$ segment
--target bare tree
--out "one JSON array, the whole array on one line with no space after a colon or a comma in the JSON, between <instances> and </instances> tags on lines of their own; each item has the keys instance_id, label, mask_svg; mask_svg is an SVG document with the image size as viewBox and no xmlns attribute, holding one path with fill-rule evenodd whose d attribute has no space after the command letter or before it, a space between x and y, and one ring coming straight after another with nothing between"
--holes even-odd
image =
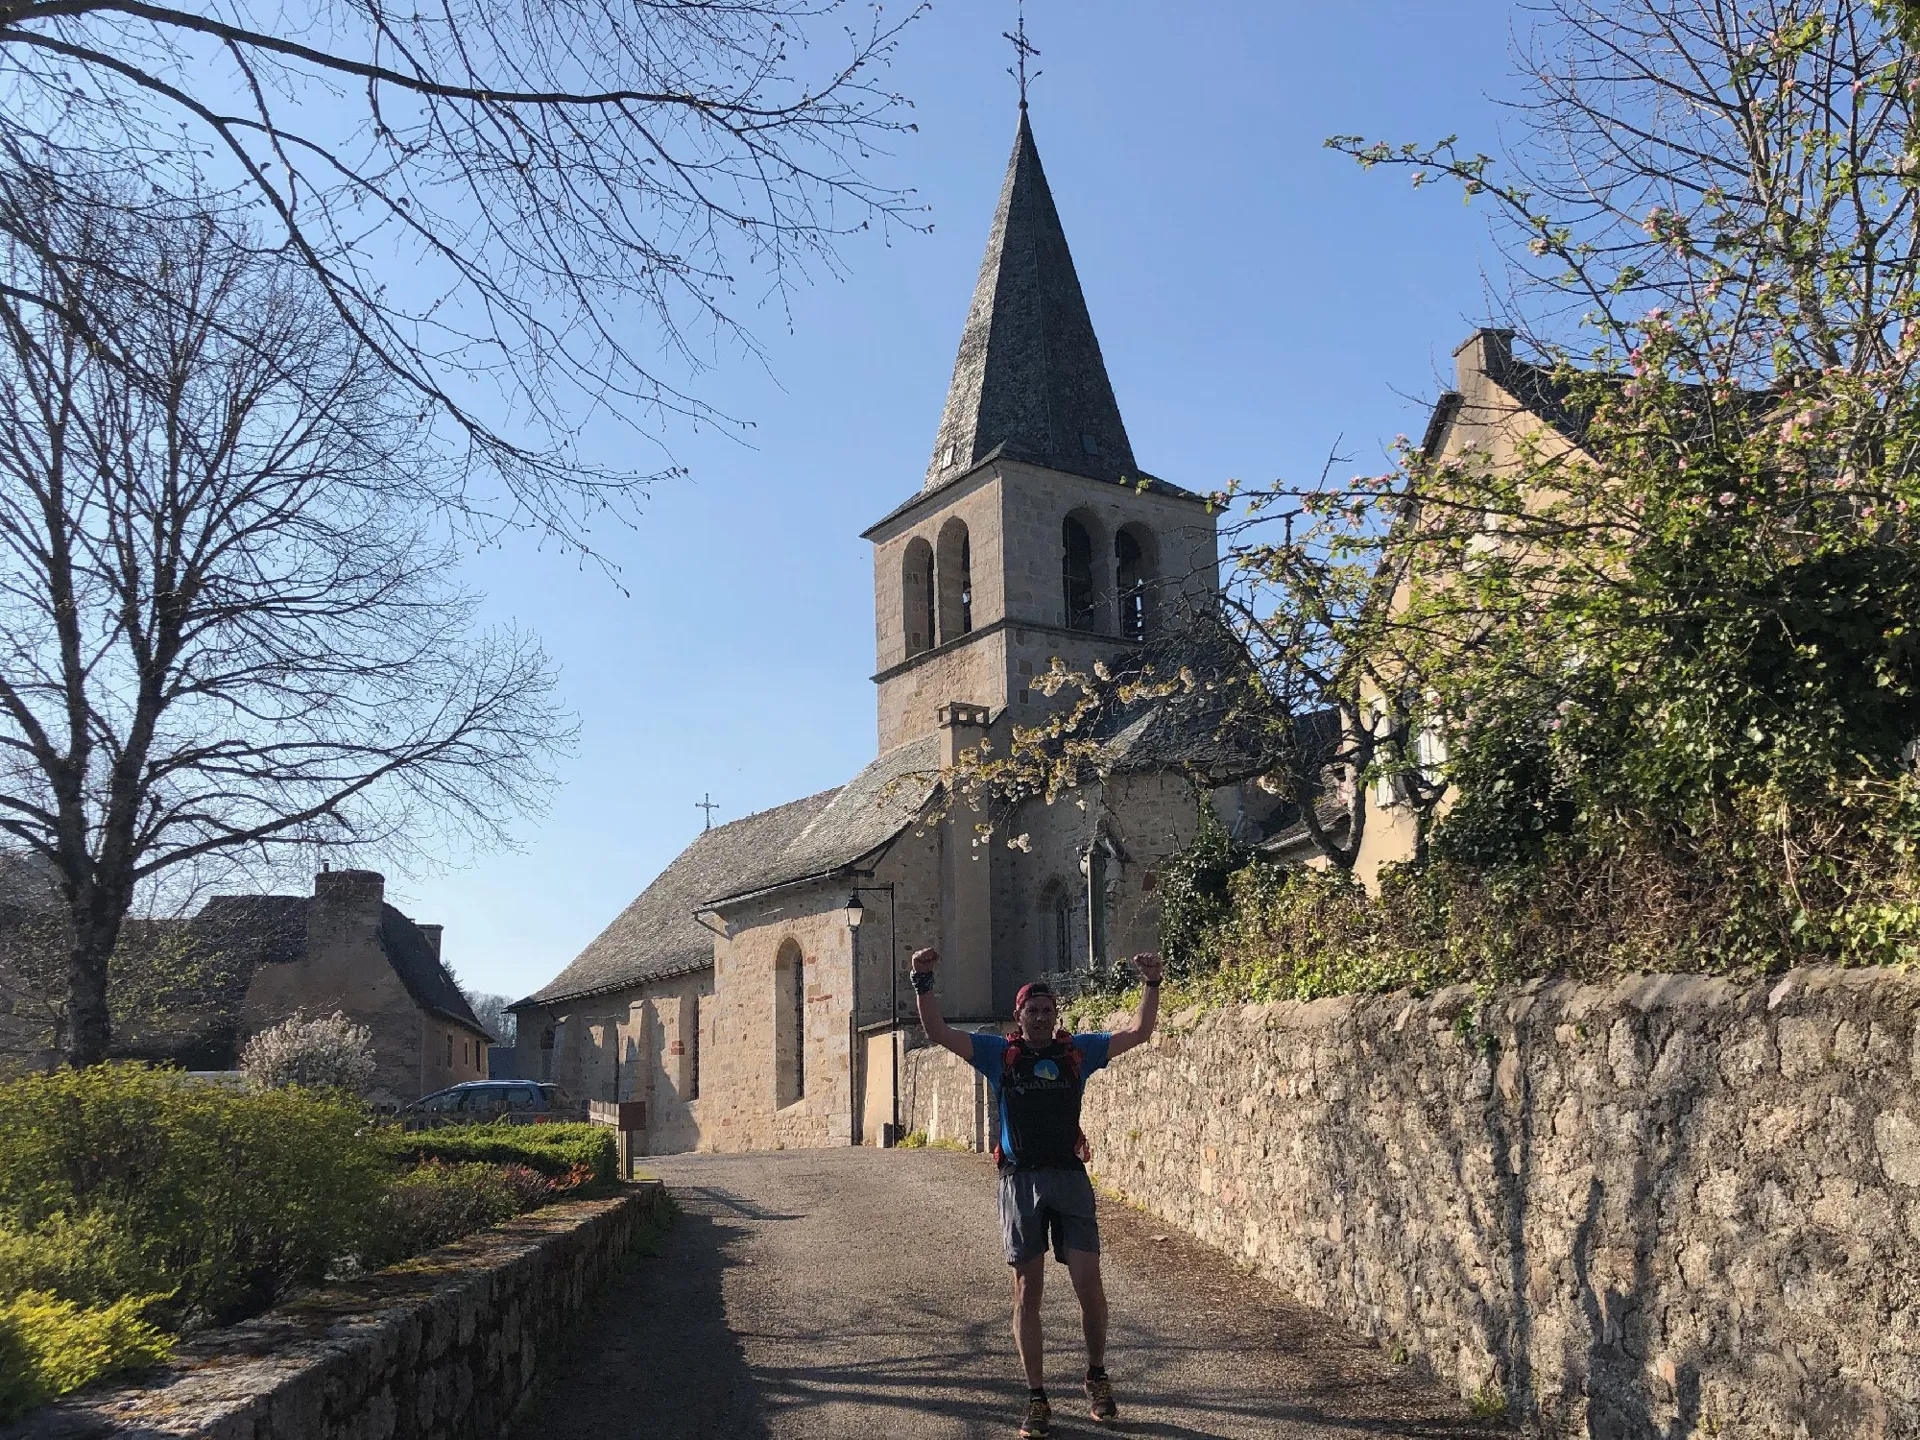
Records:
<instances>
[{"instance_id":1,"label":"bare tree","mask_svg":"<svg viewBox=\"0 0 1920 1440\"><path fill-rule=\"evenodd\" d=\"M466 465L442 470L446 501L540 526L583 545L589 517L630 497L645 477L585 464L571 443L583 407L605 407L631 420L712 413L661 368L698 366L712 339L753 345L734 307L776 299L850 231L912 218L910 197L864 178L874 143L904 127L900 99L877 82L901 29L925 7L855 19L846 0L462 0L413 10L370 0L322 0L294 9L245 1L199 12L149 0L26 0L0 11L0 225L24 208L5 204L4 188L77 164L117 166L131 182L226 188L251 208L267 239L305 266L370 361L390 370L464 442Z\"/></svg>"},{"instance_id":2,"label":"bare tree","mask_svg":"<svg viewBox=\"0 0 1920 1440\"><path fill-rule=\"evenodd\" d=\"M507 818L541 797L549 755L567 736L543 653L525 636L474 628L474 599L452 583L453 547L417 501L441 460L420 423L418 407L301 265L235 237L214 215L110 192L68 195L40 206L37 244L14 235L0 254L0 834L44 857L55 873L69 931L67 1058L93 1064L108 1051L108 963L141 890L224 864L271 865L295 847L395 848L497 843Z\"/></svg>"}]
</instances>

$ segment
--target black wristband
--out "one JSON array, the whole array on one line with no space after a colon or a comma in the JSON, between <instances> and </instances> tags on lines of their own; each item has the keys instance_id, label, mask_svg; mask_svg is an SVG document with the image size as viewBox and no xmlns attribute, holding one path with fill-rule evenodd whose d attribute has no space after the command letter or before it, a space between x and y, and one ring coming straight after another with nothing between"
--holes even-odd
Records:
<instances>
[{"instance_id":1,"label":"black wristband","mask_svg":"<svg viewBox=\"0 0 1920 1440\"><path fill-rule=\"evenodd\" d=\"M934 970L914 971L911 976L911 982L916 993L923 995L930 993L934 987L936 976Z\"/></svg>"},{"instance_id":2,"label":"black wristband","mask_svg":"<svg viewBox=\"0 0 1920 1440\"><path fill-rule=\"evenodd\" d=\"M1145 980L1144 983L1145 988L1159 988L1161 984L1161 980Z\"/></svg>"}]
</instances>

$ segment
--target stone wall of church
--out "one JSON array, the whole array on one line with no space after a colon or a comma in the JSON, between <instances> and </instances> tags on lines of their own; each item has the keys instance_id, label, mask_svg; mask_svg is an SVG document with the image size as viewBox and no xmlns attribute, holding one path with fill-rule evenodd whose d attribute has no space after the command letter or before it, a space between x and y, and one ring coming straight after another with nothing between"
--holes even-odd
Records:
<instances>
[{"instance_id":1,"label":"stone wall of church","mask_svg":"<svg viewBox=\"0 0 1920 1440\"><path fill-rule=\"evenodd\" d=\"M903 743L932 733L937 727L938 708L954 700L998 709L1007 703L1008 649L1013 632L1004 629L980 635L962 644L927 653L878 685L879 722L878 749L882 754Z\"/></svg>"},{"instance_id":2,"label":"stone wall of church","mask_svg":"<svg viewBox=\"0 0 1920 1440\"><path fill-rule=\"evenodd\" d=\"M695 1065L702 1066L702 1086L711 1030L713 973L710 969L650 982L582 1000L521 1011L521 1073L527 1078L558 1082L582 1107L592 1100L646 1101L648 1119L647 1148L651 1154L677 1153L699 1147L700 1106L695 1091Z\"/></svg>"},{"instance_id":3,"label":"stone wall of church","mask_svg":"<svg viewBox=\"0 0 1920 1440\"><path fill-rule=\"evenodd\" d=\"M1116 855L1107 861L1107 953L1112 960L1158 947L1158 880L1166 861L1191 841L1199 827L1199 802L1192 785L1182 777L1161 773L1119 776L1050 805L1036 799L1025 807L1002 841L1025 838L1024 847L996 844L994 886L996 973L994 979L995 1011L1008 1016L1018 987L1038 975L1085 967L1089 956L1088 883L1081 859L1098 833L1110 837ZM1066 902L1068 964L1062 965L1059 908Z\"/></svg>"},{"instance_id":4,"label":"stone wall of church","mask_svg":"<svg viewBox=\"0 0 1920 1440\"><path fill-rule=\"evenodd\" d=\"M853 940L845 920L846 886L791 889L729 914L731 937L717 949L712 1026L702 1078L701 1147L725 1151L836 1146L855 1143L854 1122L852 990ZM796 1088L795 1056L781 1007L790 1005L785 957L796 951L802 963L804 1003Z\"/></svg>"},{"instance_id":5,"label":"stone wall of church","mask_svg":"<svg viewBox=\"0 0 1920 1440\"><path fill-rule=\"evenodd\" d=\"M1535 982L1481 998L1462 986L1421 1000L1402 994L1190 1012L1169 1018L1153 1041L1090 1080L1084 1116L1102 1186L1257 1268L1290 1293L1550 1435L1628 1437L1666 1435L1879 1437L1920 1433L1920 979L1901 972L1809 970L1747 986L1705 977L1642 976L1607 987ZM944 1050L909 1054L909 1095L957 1098L971 1077ZM943 1131L974 1144L964 1124Z\"/></svg>"},{"instance_id":6,"label":"stone wall of church","mask_svg":"<svg viewBox=\"0 0 1920 1440\"><path fill-rule=\"evenodd\" d=\"M1116 589L1115 539L1123 526L1131 529L1150 555L1149 623L1174 624L1187 603L1218 589L1218 543L1214 517L1194 502L1004 460L955 485L926 510L873 533L880 750L933 731L938 706L956 700L1011 709L1014 721L1036 724L1051 703L1027 682L1058 659L1080 670L1122 648ZM923 541L941 557L941 531L956 519L965 526L970 542L973 640L960 642L949 624L938 627L935 648L916 660L909 656L904 578L908 547ZM1067 629L1062 573L1062 527L1069 514L1083 522L1093 543L1094 616L1091 630ZM946 594L937 574L935 593Z\"/></svg>"},{"instance_id":7,"label":"stone wall of church","mask_svg":"<svg viewBox=\"0 0 1920 1440\"><path fill-rule=\"evenodd\" d=\"M917 539L933 549L936 559L936 623L929 639L935 647L956 636L938 632L938 567L940 532L949 519L958 519L966 528L970 544L970 566L973 582L971 614L974 629L985 629L1006 615L1003 587L996 582L1003 566L1001 482L997 471L986 467L942 492L939 503L873 534L876 670L886 670L908 659L907 602L902 582L909 548ZM986 698L956 695L943 698L989 703ZM932 730L931 721L918 733Z\"/></svg>"}]
</instances>

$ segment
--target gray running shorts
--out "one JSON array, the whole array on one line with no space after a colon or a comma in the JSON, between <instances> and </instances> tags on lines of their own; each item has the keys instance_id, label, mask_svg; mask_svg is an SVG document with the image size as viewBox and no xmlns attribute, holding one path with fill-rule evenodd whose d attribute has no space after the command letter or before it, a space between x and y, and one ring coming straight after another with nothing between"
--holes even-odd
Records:
<instances>
[{"instance_id":1,"label":"gray running shorts","mask_svg":"<svg viewBox=\"0 0 1920 1440\"><path fill-rule=\"evenodd\" d=\"M1027 1170L1006 1170L1001 1173L998 1203L1007 1263L1017 1265L1043 1254L1051 1243L1056 1259L1063 1264L1070 1249L1098 1254L1100 1250L1093 1186L1086 1171L1076 1168L1044 1168Z\"/></svg>"}]
</instances>

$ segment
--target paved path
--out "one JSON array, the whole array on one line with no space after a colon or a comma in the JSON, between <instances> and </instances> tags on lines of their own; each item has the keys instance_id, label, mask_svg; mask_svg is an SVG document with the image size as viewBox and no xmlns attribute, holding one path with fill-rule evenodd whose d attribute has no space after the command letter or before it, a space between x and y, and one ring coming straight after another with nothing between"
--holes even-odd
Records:
<instances>
[{"instance_id":1,"label":"paved path","mask_svg":"<svg viewBox=\"0 0 1920 1440\"><path fill-rule=\"evenodd\" d=\"M1013 1437L1025 1398L1009 1331L1009 1275L999 1250L991 1167L982 1157L948 1152L861 1149L661 1158L651 1162L684 1209L662 1255L627 1272L558 1358L518 1440L793 1439L800 1437ZM1168 1437L1283 1437L1294 1440L1493 1435L1452 1400L1217 1256L1116 1202L1102 1201L1104 1263L1114 1319L1108 1364L1122 1409L1121 1434ZM1084 1352L1065 1270L1050 1263L1045 1319L1057 1436L1099 1434L1078 1403Z\"/></svg>"}]
</instances>

